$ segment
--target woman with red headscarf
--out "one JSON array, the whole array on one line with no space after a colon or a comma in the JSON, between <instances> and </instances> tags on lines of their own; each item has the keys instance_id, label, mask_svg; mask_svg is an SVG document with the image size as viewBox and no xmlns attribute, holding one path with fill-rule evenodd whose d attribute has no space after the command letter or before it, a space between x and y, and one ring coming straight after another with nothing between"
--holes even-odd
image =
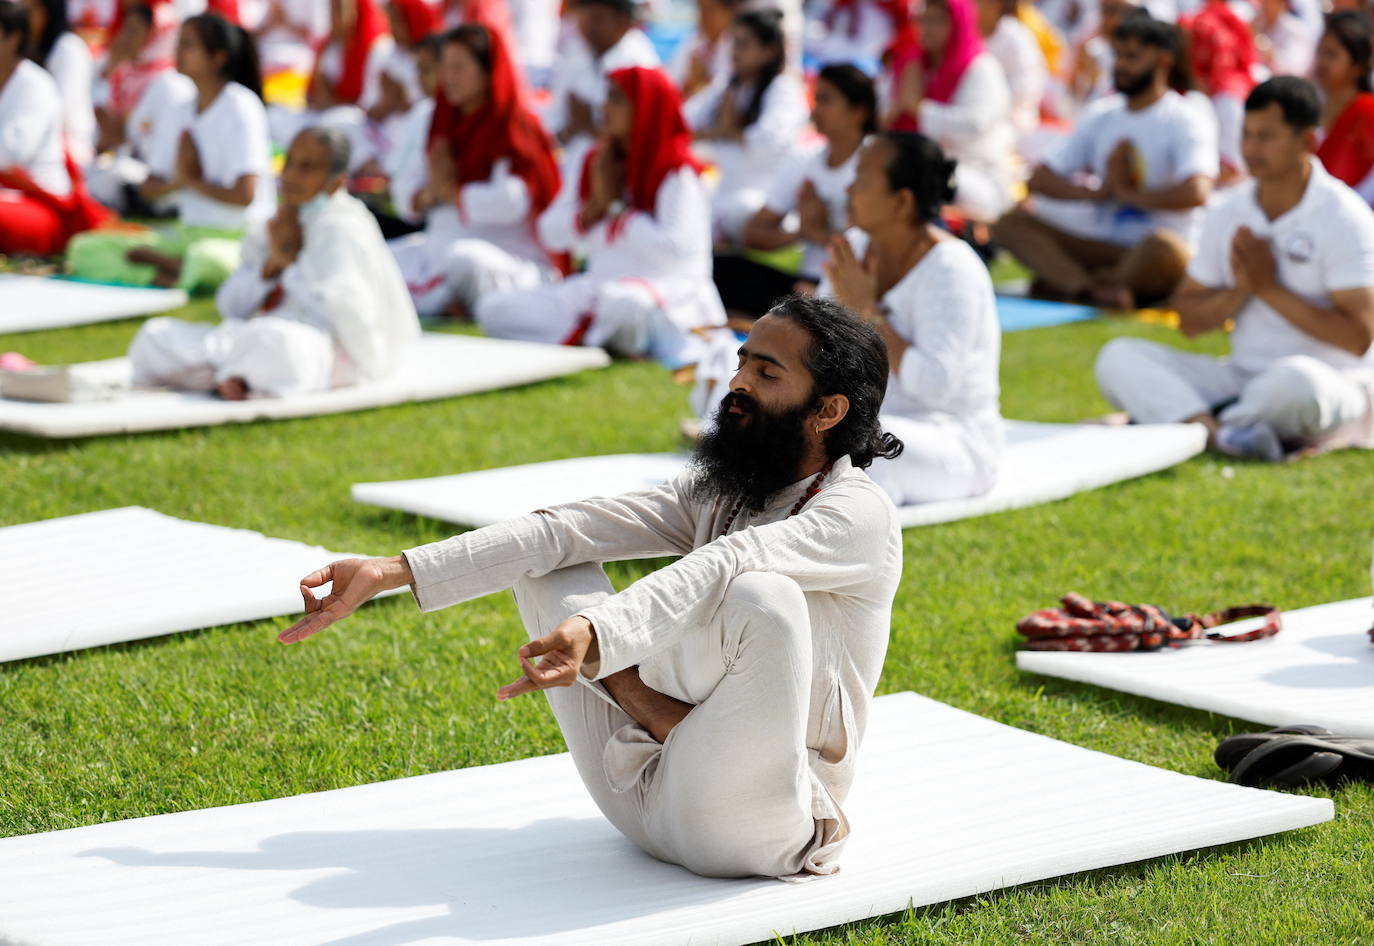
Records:
<instances>
[{"instance_id":1,"label":"woman with red headscarf","mask_svg":"<svg viewBox=\"0 0 1374 946\"><path fill-rule=\"evenodd\" d=\"M1374 65L1374 27L1367 16L1355 11L1341 11L1328 16L1315 59L1314 78L1325 99L1321 125L1323 136L1317 155L1329 173L1356 190L1368 202L1374 206L1374 91L1371 87L1371 69Z\"/></svg>"},{"instance_id":2,"label":"woman with red headscarf","mask_svg":"<svg viewBox=\"0 0 1374 946\"><path fill-rule=\"evenodd\" d=\"M580 251L586 260L586 271L555 286L489 294L476 307L477 322L494 337L605 347L624 356L650 356L673 365L694 361L700 340L694 330L724 324L724 312L713 283L709 201L690 150L691 134L682 116L680 98L670 78L658 69L634 67L611 72L599 142L572 168L556 201L539 219L539 234L545 246L556 251Z\"/></svg>"},{"instance_id":3,"label":"woman with red headscarf","mask_svg":"<svg viewBox=\"0 0 1374 946\"><path fill-rule=\"evenodd\" d=\"M990 223L1011 207L1014 178L1012 160L1015 139L1011 95L1003 68L984 47L973 0L926 0L920 19L920 42L897 48L892 55L893 103L887 126L896 131L919 131L937 142L945 154L957 162L954 210L970 220Z\"/></svg>"},{"instance_id":4,"label":"woman with red headscarf","mask_svg":"<svg viewBox=\"0 0 1374 946\"><path fill-rule=\"evenodd\" d=\"M478 300L492 291L535 287L556 277L552 259L536 238L535 221L558 195L559 175L551 140L528 107L517 67L500 32L470 22L445 35L440 49L437 98L428 138L428 181L411 199L412 206L400 208L404 215L425 215L425 232L393 242L393 248L421 315L436 315L448 309L456 314L469 313Z\"/></svg>"},{"instance_id":5,"label":"woman with red headscarf","mask_svg":"<svg viewBox=\"0 0 1374 946\"><path fill-rule=\"evenodd\" d=\"M1233 11L1225 0L1209 0L1184 28L1189 38L1190 62L1198 87L1211 101L1216 115L1221 164L1219 183L1225 185L1245 175L1245 167L1240 152L1240 141L1244 115L1244 101L1256 84L1254 72L1258 59L1250 26Z\"/></svg>"}]
</instances>

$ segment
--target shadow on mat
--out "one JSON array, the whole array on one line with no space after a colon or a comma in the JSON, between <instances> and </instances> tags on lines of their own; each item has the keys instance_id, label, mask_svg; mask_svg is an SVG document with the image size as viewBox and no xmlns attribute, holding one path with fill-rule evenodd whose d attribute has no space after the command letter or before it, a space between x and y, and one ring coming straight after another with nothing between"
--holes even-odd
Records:
<instances>
[{"instance_id":1,"label":"shadow on mat","mask_svg":"<svg viewBox=\"0 0 1374 946\"><path fill-rule=\"evenodd\" d=\"M775 886L778 881L765 879L724 880L701 878L647 856L600 818L548 819L519 828L292 832L266 838L253 851L178 851L159 853L139 848L94 848L80 853L130 867L205 868L256 871L336 871L290 890L289 898L315 908L384 911L391 908L409 914L397 922L322 942L320 946L388 946L441 937L477 940L556 936L669 909L724 903L756 886ZM342 924L318 915L317 936L337 934ZM627 900L623 887L632 880L636 896ZM443 915L414 916L447 908ZM232 885L226 884L225 896L236 896ZM359 916L354 930L368 922ZM238 898L242 909L252 901Z\"/></svg>"}]
</instances>

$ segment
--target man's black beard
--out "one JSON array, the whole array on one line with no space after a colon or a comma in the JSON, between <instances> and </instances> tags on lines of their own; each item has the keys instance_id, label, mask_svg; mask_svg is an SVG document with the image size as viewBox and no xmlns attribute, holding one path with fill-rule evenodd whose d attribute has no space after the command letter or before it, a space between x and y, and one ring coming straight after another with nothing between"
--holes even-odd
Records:
<instances>
[{"instance_id":1,"label":"man's black beard","mask_svg":"<svg viewBox=\"0 0 1374 946\"><path fill-rule=\"evenodd\" d=\"M807 401L795 408L776 413L764 411L752 397L732 392L724 397L717 411L715 428L703 431L690 464L692 476L691 497L697 502L708 503L718 499L740 500L750 512L761 512L775 493L797 480L797 474L808 448L804 425L812 407ZM739 408L744 414L728 413L731 406Z\"/></svg>"},{"instance_id":2,"label":"man's black beard","mask_svg":"<svg viewBox=\"0 0 1374 946\"><path fill-rule=\"evenodd\" d=\"M1155 80L1153 71L1148 71L1136 76L1123 76L1118 72L1113 72L1113 83L1115 90L1130 99L1148 90Z\"/></svg>"}]
</instances>

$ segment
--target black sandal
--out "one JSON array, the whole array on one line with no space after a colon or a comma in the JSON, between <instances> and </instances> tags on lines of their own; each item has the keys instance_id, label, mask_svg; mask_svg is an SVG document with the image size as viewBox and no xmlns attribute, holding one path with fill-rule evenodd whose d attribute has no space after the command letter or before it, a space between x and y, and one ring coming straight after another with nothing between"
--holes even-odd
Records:
<instances>
[{"instance_id":1,"label":"black sandal","mask_svg":"<svg viewBox=\"0 0 1374 946\"><path fill-rule=\"evenodd\" d=\"M1232 781L1252 787L1266 786L1295 787L1308 782L1321 781L1333 782L1343 778L1374 781L1374 739L1340 736L1318 726L1296 725L1276 728L1264 733L1236 735L1223 740L1213 754L1217 764L1230 773Z\"/></svg>"}]
</instances>

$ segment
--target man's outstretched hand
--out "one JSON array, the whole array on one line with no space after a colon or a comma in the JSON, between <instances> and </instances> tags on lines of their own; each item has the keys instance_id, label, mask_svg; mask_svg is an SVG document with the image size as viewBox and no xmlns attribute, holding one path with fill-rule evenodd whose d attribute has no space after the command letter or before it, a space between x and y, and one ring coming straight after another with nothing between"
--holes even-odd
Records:
<instances>
[{"instance_id":1,"label":"man's outstretched hand","mask_svg":"<svg viewBox=\"0 0 1374 946\"><path fill-rule=\"evenodd\" d=\"M573 616L563 621L548 634L521 647L517 653L525 675L498 690L498 699L503 701L533 691L574 685L584 663L599 660L594 629L590 621L580 616ZM541 658L538 664L533 663L535 657Z\"/></svg>"},{"instance_id":2,"label":"man's outstretched hand","mask_svg":"<svg viewBox=\"0 0 1374 946\"><path fill-rule=\"evenodd\" d=\"M399 555L391 558L347 559L333 563L305 577L300 584L306 613L301 619L279 634L278 640L285 644L296 643L326 628L351 614L364 603L379 593L410 584L413 579L406 559ZM332 582L330 593L318 599L310 590Z\"/></svg>"}]
</instances>

